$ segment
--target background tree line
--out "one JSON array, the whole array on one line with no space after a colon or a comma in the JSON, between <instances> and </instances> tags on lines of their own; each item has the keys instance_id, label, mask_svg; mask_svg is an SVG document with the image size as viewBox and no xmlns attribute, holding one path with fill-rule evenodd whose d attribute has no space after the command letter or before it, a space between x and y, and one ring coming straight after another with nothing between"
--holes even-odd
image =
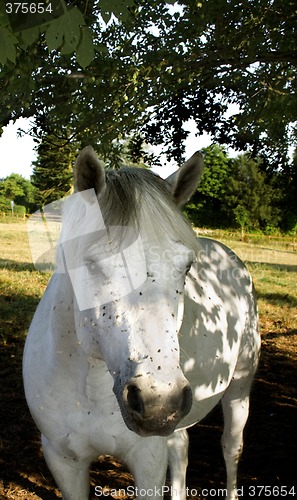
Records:
<instances>
[{"instance_id":1,"label":"background tree line","mask_svg":"<svg viewBox=\"0 0 297 500\"><path fill-rule=\"evenodd\" d=\"M280 171L267 175L261 159L254 160L248 153L231 158L224 147L214 144L203 149L205 167L202 179L192 199L183 209L194 226L216 228L241 227L242 231L251 230L259 230L269 233L278 230L297 232L296 200L296 192L297 154L294 155L295 176L289 179ZM73 189L72 165L75 154L74 148L51 143L51 138L47 136L47 141L41 142L37 148L38 154L30 181L17 174L13 174L5 179L0 180L0 210L7 212L10 208L10 200L14 200L16 206L22 205L29 214L45 205L70 194ZM121 154L115 167L127 164L150 168L148 164L154 160L152 154L139 145L139 141L135 138L120 147ZM142 161L139 161L139 151L143 152ZM135 157L135 144L138 158Z\"/></svg>"},{"instance_id":2,"label":"background tree line","mask_svg":"<svg viewBox=\"0 0 297 500\"><path fill-rule=\"evenodd\" d=\"M186 213L194 225L217 228L240 227L244 230L261 230L267 233L272 232L277 228L287 231L297 229L296 202L291 203L289 192L293 195L293 190L296 194L296 176L291 178L289 185L281 172L275 172L270 175L266 174L261 158L254 159L248 154L242 154L234 158L230 158L223 147L214 144L203 150L205 167L200 184L192 199L185 208ZM297 166L295 154L294 161L296 171Z\"/></svg>"}]
</instances>

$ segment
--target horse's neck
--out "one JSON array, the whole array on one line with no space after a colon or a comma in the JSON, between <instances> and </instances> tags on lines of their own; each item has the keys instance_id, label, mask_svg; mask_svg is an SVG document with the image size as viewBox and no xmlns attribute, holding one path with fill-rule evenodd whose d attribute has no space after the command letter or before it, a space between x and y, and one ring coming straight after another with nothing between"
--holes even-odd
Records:
<instances>
[{"instance_id":1,"label":"horse's neck","mask_svg":"<svg viewBox=\"0 0 297 500\"><path fill-rule=\"evenodd\" d=\"M47 350L47 360L49 368L49 377L54 377L60 385L63 380L63 386L80 393L91 395L96 392L92 387L96 385L94 381L98 376L106 373L106 366L104 362L92 359L86 355L78 339L75 321L74 306L74 295L72 286L68 274L63 274L55 273L50 282L44 297L49 297L45 302L47 306L46 310L41 310L41 315L49 314L47 318L49 331ZM51 366L55 366L54 373ZM50 312L48 309L48 304L50 304Z\"/></svg>"}]
</instances>

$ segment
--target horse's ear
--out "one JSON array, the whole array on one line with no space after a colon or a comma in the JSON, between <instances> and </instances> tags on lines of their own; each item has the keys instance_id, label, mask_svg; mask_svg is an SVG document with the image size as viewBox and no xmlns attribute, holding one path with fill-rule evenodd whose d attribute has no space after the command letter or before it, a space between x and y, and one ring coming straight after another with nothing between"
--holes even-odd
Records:
<instances>
[{"instance_id":1,"label":"horse's ear","mask_svg":"<svg viewBox=\"0 0 297 500\"><path fill-rule=\"evenodd\" d=\"M175 172L169 176L166 180L168 184L173 195L173 198L176 204L180 206L186 203L192 196L196 189L203 171L203 158L202 154L198 151L188 160Z\"/></svg>"},{"instance_id":2,"label":"horse's ear","mask_svg":"<svg viewBox=\"0 0 297 500\"><path fill-rule=\"evenodd\" d=\"M106 184L104 168L102 164L98 158L95 152L91 146L86 146L81 152L78 157L76 161L75 173L76 183L76 187L78 191L83 191L94 188L97 196L104 191Z\"/></svg>"}]
</instances>

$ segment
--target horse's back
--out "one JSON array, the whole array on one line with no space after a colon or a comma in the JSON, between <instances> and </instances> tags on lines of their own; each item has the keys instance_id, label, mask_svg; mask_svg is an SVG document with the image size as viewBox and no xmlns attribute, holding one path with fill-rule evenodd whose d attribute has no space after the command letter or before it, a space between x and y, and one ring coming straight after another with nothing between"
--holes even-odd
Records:
<instances>
[{"instance_id":1,"label":"horse's back","mask_svg":"<svg viewBox=\"0 0 297 500\"><path fill-rule=\"evenodd\" d=\"M206 238L199 238L200 250L197 261L192 267L186 281L185 290L184 317L180 333L181 365L185 374L191 385L193 396L193 404L190 412L181 423L179 427L190 426L204 418L222 397L229 385L240 362L249 364L253 351L257 357L259 347L258 320L253 285L249 272L239 258L228 248L219 242Z\"/></svg>"}]
</instances>

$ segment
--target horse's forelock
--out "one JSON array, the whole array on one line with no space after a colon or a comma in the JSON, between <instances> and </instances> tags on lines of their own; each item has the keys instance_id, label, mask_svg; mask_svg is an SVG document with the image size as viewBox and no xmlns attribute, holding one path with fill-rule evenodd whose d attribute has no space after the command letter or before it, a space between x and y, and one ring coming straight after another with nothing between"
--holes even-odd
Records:
<instances>
[{"instance_id":1,"label":"horse's forelock","mask_svg":"<svg viewBox=\"0 0 297 500\"><path fill-rule=\"evenodd\" d=\"M182 242L192 250L197 251L197 239L192 229L179 210L175 205L172 194L165 180L148 170L134 167L125 167L117 171L111 170L106 170L106 189L99 201L104 218L106 226L132 226L139 229L145 227L156 235L161 242L166 236L171 239Z\"/></svg>"}]
</instances>

